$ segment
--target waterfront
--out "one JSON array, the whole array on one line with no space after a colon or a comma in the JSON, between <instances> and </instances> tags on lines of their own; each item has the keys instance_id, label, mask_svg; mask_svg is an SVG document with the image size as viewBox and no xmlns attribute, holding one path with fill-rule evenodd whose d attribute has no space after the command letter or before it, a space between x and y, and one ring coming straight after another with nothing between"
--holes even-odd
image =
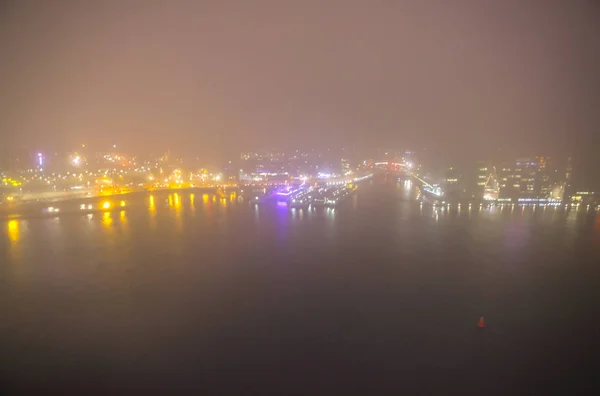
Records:
<instances>
[{"instance_id":1,"label":"waterfront","mask_svg":"<svg viewBox=\"0 0 600 396\"><path fill-rule=\"evenodd\" d=\"M9 390L28 391L47 386L69 389L147 389L151 391L243 391L264 395L272 388L284 394L302 391L377 394L393 388L398 392L452 393L515 394L566 383L571 390L588 383L584 376L598 346L600 294L600 220L596 213L555 208L509 207L481 210L467 207L436 210L415 200L416 191L392 178L379 177L365 182L340 207L293 211L283 204L253 206L234 197L185 191L130 195L126 207L92 213L62 212L58 216L1 220L3 241L0 246L1 376ZM489 327L481 331L474 325L483 314Z\"/></svg>"}]
</instances>

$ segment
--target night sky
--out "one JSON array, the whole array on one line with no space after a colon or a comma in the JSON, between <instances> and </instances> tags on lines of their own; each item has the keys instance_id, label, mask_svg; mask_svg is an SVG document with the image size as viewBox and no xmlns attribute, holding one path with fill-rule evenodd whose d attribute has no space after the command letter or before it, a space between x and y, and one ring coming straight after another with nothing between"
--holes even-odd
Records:
<instances>
[{"instance_id":1,"label":"night sky","mask_svg":"<svg viewBox=\"0 0 600 396\"><path fill-rule=\"evenodd\" d=\"M33 149L66 148L84 143L99 147L116 143L128 150L159 150L166 147L189 154L223 155L246 148L326 145L333 146L381 147L385 146L426 147L459 156L481 157L499 148L529 154L559 153L588 147L600 132L600 6L596 1L454 0L385 1L381 0L249 0L229 1L141 0L3 1L0 10L0 130L3 146Z\"/></svg>"}]
</instances>

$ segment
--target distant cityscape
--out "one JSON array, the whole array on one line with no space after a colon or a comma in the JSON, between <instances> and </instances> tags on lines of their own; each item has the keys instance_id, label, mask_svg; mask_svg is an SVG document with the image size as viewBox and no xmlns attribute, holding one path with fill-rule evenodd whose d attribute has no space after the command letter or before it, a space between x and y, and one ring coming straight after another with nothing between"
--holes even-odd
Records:
<instances>
[{"instance_id":1,"label":"distant cityscape","mask_svg":"<svg viewBox=\"0 0 600 396\"><path fill-rule=\"evenodd\" d=\"M62 153L32 152L25 156L3 155L0 159L0 201L2 205L16 205L20 203L59 200L165 189L264 187L279 187L290 188L298 183L349 184L374 173L385 173L415 181L424 196L449 202L478 201L486 203L540 204L559 205L599 205L598 193L582 183L577 158L566 158L560 166L547 156L505 158L495 161L478 161L469 166L446 166L441 169L433 169L427 165L419 152L408 150L379 150L366 154L350 149L319 149L282 151L270 149L245 152L217 167L202 166L199 159L187 161L168 150L158 156L142 158L123 152L115 145L102 151L92 151L82 144L78 149Z\"/></svg>"}]
</instances>

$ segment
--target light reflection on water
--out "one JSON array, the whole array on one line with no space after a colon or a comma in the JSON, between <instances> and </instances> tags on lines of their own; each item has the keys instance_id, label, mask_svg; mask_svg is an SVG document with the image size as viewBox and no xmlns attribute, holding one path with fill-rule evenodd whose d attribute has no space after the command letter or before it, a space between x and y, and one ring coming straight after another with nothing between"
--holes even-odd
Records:
<instances>
[{"instance_id":1,"label":"light reflection on water","mask_svg":"<svg viewBox=\"0 0 600 396\"><path fill-rule=\"evenodd\" d=\"M149 226L151 230L155 230L156 228L156 208L155 197L154 195L150 195L148 199L149 224Z\"/></svg>"},{"instance_id":2,"label":"light reflection on water","mask_svg":"<svg viewBox=\"0 0 600 396\"><path fill-rule=\"evenodd\" d=\"M236 193L230 193L219 198L218 194L202 194L202 206L196 206L195 193L189 193L189 201L178 192L147 196L147 220L151 230L156 230L158 225L164 223L163 219L168 218L168 214L159 208L156 203L158 198L161 202L166 202L172 213L176 232L181 233L186 214L200 212L198 219L206 219L216 215L214 220L224 226L227 222L220 217L231 211L238 213L250 209L255 221L269 220L274 214L280 227L291 220L293 224L307 222L320 218L336 221L336 211L343 217L362 210L362 205L368 205L368 199L360 197L360 189L358 194L353 196L337 208L289 208L285 201L263 205L247 205L244 200L238 200ZM487 205L468 204L468 208L460 204L447 204L434 206L422 201L413 201L418 215L422 217L427 216L436 223L448 223L462 218L471 221L528 221L533 221L549 226L558 224L567 227L570 232L581 224L582 219L595 215L594 208L582 208L570 210L564 207L546 206L529 206L509 204ZM111 231L117 219L122 227L130 226L131 221L138 221L140 217L139 205L134 201L127 204L127 210L98 212L99 222L105 231ZM14 245L21 240L21 220L13 219L6 222L5 230L8 241ZM400 202L406 202L410 206L410 199L418 196L408 183L400 184L394 191ZM62 214L39 220L51 224L56 224L52 232L59 233L63 231L59 224L64 218L62 210ZM402 209L400 219L407 222L414 218L409 209ZM102 207L107 201L99 200L93 207ZM90 221L94 219L95 213L85 213ZM135 216L131 219L128 213L130 209L135 211ZM111 203L116 209L119 205L119 200ZM599 227L595 224L589 229L595 231ZM161 213L161 217L157 218L157 213ZM123 200L119 206L124 206ZM218 204L211 208L213 203Z\"/></svg>"},{"instance_id":3,"label":"light reflection on water","mask_svg":"<svg viewBox=\"0 0 600 396\"><path fill-rule=\"evenodd\" d=\"M177 233L181 233L183 225L182 224L182 204L180 195L178 193L174 193L172 201L173 205L172 206L175 212L175 226Z\"/></svg>"},{"instance_id":4,"label":"light reflection on water","mask_svg":"<svg viewBox=\"0 0 600 396\"><path fill-rule=\"evenodd\" d=\"M15 243L19 241L20 237L20 221L18 220L11 220L7 222L7 227L9 239L12 243Z\"/></svg>"},{"instance_id":5,"label":"light reflection on water","mask_svg":"<svg viewBox=\"0 0 600 396\"><path fill-rule=\"evenodd\" d=\"M105 228L105 229L110 231L113 223L113 220L110 212L107 211L102 214L102 224Z\"/></svg>"},{"instance_id":6,"label":"light reflection on water","mask_svg":"<svg viewBox=\"0 0 600 396\"><path fill-rule=\"evenodd\" d=\"M155 198L152 194L149 198L149 205L148 209L151 214L155 214L156 210Z\"/></svg>"},{"instance_id":7,"label":"light reflection on water","mask_svg":"<svg viewBox=\"0 0 600 396\"><path fill-rule=\"evenodd\" d=\"M91 354L104 357L107 367L124 367L132 356L142 372L158 372L156 363L144 358L145 352L164 359L183 356L182 361L202 361L201 347L220 344L207 333L197 338L199 328L225 329L228 342L267 346L272 339L258 335L256 321L279 323L285 339L302 340L304 328L314 337L352 322L362 327L351 335L366 344L373 341L399 346L398 340L417 340L441 322L447 323L443 334L461 345L442 356L463 359L465 347L473 357L481 351L472 339L475 322L483 312L504 331L498 348L492 325L486 343L491 360L503 355L506 344L523 348L521 330L538 326L538 317L575 306L569 296L578 291L561 282L561 276L584 273L588 269L577 261L577 272L564 271L579 252L597 253L599 249L588 241L594 232L597 243L600 233L600 216L555 208L471 207L452 205L437 207L414 200L401 189L375 185L372 189L359 187L356 196L334 208L291 209L283 202L258 206L237 200L217 202L206 193L196 203L193 195L159 193L128 198L127 208L89 214L78 213L28 220L9 220L1 224L5 243L0 246L0 273L12 294L1 300L3 326L19 330L5 332L0 345L15 360L25 351L28 370L54 366L45 360L49 346L60 345L68 360L83 360ZM552 298L558 293L569 302L557 309ZM436 361L435 348L422 348L427 360ZM316 339L321 347L334 348L338 344ZM409 326L397 317L420 318ZM367 318L373 326L355 322L358 316ZM163 340L178 339L163 349ZM347 351L329 350L334 354L346 356ZM289 313L288 306L302 313ZM540 297L540 290L549 292Z\"/></svg>"}]
</instances>

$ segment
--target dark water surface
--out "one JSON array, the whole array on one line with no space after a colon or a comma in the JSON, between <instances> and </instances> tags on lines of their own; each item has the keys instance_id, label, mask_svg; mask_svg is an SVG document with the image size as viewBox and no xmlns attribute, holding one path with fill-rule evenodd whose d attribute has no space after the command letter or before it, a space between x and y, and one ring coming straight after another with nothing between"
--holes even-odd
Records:
<instances>
[{"instance_id":1,"label":"dark water surface","mask_svg":"<svg viewBox=\"0 0 600 396\"><path fill-rule=\"evenodd\" d=\"M246 203L196 192L142 194L127 196L127 207L102 214L62 213L55 218L0 219L0 390L8 394L59 390L119 394L153 393L254 394L539 394L556 389L570 393L594 390L590 369L598 360L600 341L600 219L595 213L571 212L553 208L436 209L418 204L410 187L381 178L362 184L357 193L337 209L293 210L277 205L255 208ZM480 316L485 316L487 327L481 331L475 326Z\"/></svg>"}]
</instances>

